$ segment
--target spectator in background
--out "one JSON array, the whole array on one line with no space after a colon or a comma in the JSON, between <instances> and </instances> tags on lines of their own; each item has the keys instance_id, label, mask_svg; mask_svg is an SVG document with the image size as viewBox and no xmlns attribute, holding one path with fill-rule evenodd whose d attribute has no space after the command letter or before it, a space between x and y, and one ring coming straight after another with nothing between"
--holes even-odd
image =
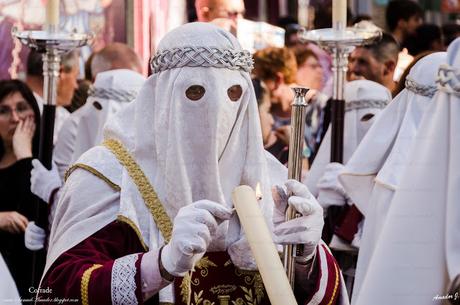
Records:
<instances>
[{"instance_id":1,"label":"spectator in background","mask_svg":"<svg viewBox=\"0 0 460 305\"><path fill-rule=\"evenodd\" d=\"M323 70L317 55L309 48L305 46L298 46L292 50L295 54L297 65L297 69L296 80L298 85L304 86L310 89L321 90L323 86Z\"/></svg>"},{"instance_id":2,"label":"spectator in background","mask_svg":"<svg viewBox=\"0 0 460 305\"><path fill-rule=\"evenodd\" d=\"M213 24L225 29L225 30L229 31L236 36L237 24L237 20L244 17L245 11L245 6L243 0L195 0L195 6L198 22L212 22Z\"/></svg>"},{"instance_id":3,"label":"spectator in background","mask_svg":"<svg viewBox=\"0 0 460 305\"><path fill-rule=\"evenodd\" d=\"M290 124L291 106L294 96L294 94L291 88L296 83L297 69L297 64L295 56L291 49L285 48L270 47L257 51L254 55L254 73L257 78L263 81L269 93L270 99L272 104L271 108L275 121L275 128Z\"/></svg>"},{"instance_id":4,"label":"spectator in background","mask_svg":"<svg viewBox=\"0 0 460 305\"><path fill-rule=\"evenodd\" d=\"M74 90L78 88L77 80L79 73L79 68L78 53L74 51L66 54L61 57L60 70L59 78L57 84L57 96L56 113L54 133L54 143L56 142L58 133L64 121L71 114L63 107L71 105ZM42 111L44 103L45 105L43 87L44 83L42 54L32 50L29 54L27 61L27 68L26 83L34 93L41 113Z\"/></svg>"},{"instance_id":5,"label":"spectator in background","mask_svg":"<svg viewBox=\"0 0 460 305\"><path fill-rule=\"evenodd\" d=\"M92 75L91 66L92 61L95 53L93 51L90 55L86 61L84 67L84 79L77 80L78 87L75 89L70 105L64 107L71 113L75 111L85 104L86 100L88 96L88 90L90 89L91 85L94 80Z\"/></svg>"},{"instance_id":6,"label":"spectator in background","mask_svg":"<svg viewBox=\"0 0 460 305\"><path fill-rule=\"evenodd\" d=\"M284 142L288 144L290 123L291 123L291 114L292 104L294 97L294 93L291 87L296 86L297 68L297 62L293 51L288 48L269 47L258 51L254 54L254 73L257 78L262 81L268 94L270 102L270 111L274 118L273 128L276 132L276 136ZM303 169L308 170L308 161L307 159L310 155L310 150L305 148L304 152ZM265 106L261 106L263 111Z\"/></svg>"},{"instance_id":7,"label":"spectator in background","mask_svg":"<svg viewBox=\"0 0 460 305\"><path fill-rule=\"evenodd\" d=\"M25 299L30 297L29 288L32 283L32 252L24 247L24 232L29 221L35 216L37 199L30 191L30 175L32 158L38 156L40 114L37 102L31 90L22 82L18 80L5 80L0 82L0 209L0 251L15 281L21 297Z\"/></svg>"},{"instance_id":8,"label":"spectator in background","mask_svg":"<svg viewBox=\"0 0 460 305\"><path fill-rule=\"evenodd\" d=\"M75 111L85 104L86 100L88 96L88 92L91 87L92 82L86 79L79 79L81 80L77 80L78 87L74 92L70 105L65 108L71 113Z\"/></svg>"},{"instance_id":9,"label":"spectator in background","mask_svg":"<svg viewBox=\"0 0 460 305\"><path fill-rule=\"evenodd\" d=\"M310 48L305 45L299 45L292 49L296 57L297 65L298 66L296 78L297 84L311 89L307 96L311 100L307 109L306 120L305 139L310 152L309 158L311 163L313 159L326 128L323 123L327 124L329 123L324 121L324 113L328 98L328 96L320 92L323 90L324 75L322 67L317 56Z\"/></svg>"},{"instance_id":10,"label":"spectator in background","mask_svg":"<svg viewBox=\"0 0 460 305\"><path fill-rule=\"evenodd\" d=\"M376 82L384 86L391 91L395 88L396 84L393 78L396 66L398 61L399 47L395 39L390 34L383 33L382 39L370 45L358 47L350 54L347 76L349 80L363 79L362 78Z\"/></svg>"},{"instance_id":11,"label":"spectator in background","mask_svg":"<svg viewBox=\"0 0 460 305\"><path fill-rule=\"evenodd\" d=\"M298 24L289 24L285 26L285 46L292 48L299 46L300 49L305 48L309 49L313 51L322 68L322 75L323 75L321 91L328 96L332 95L332 72L331 68L332 64L332 60L330 54L322 49L314 43L309 43L301 42L298 34L302 27Z\"/></svg>"},{"instance_id":12,"label":"spectator in background","mask_svg":"<svg viewBox=\"0 0 460 305\"><path fill-rule=\"evenodd\" d=\"M441 28L434 24L421 24L416 30L415 34L410 36L407 40L407 47L409 52L412 56L416 56L423 52L428 51L445 51L444 40Z\"/></svg>"},{"instance_id":13,"label":"spectator in background","mask_svg":"<svg viewBox=\"0 0 460 305\"><path fill-rule=\"evenodd\" d=\"M460 24L450 23L449 24L445 24L442 26L442 30L444 38L445 47L447 48L453 40L454 40L458 37L460 37Z\"/></svg>"},{"instance_id":14,"label":"spectator in background","mask_svg":"<svg viewBox=\"0 0 460 305\"><path fill-rule=\"evenodd\" d=\"M254 78L253 83L257 100L261 127L263 144L265 149L269 152L283 164L287 165L289 148L290 128L284 128L290 126L284 126L277 130L273 130L274 123L274 119L271 113L271 104L269 95L262 82Z\"/></svg>"},{"instance_id":15,"label":"spectator in background","mask_svg":"<svg viewBox=\"0 0 460 305\"><path fill-rule=\"evenodd\" d=\"M406 39L411 35L415 35L417 27L421 25L423 21L423 12L420 6L417 2L410 0L391 0L386 9L386 20L388 28L390 32L399 44L402 50L402 48L406 47Z\"/></svg>"}]
</instances>

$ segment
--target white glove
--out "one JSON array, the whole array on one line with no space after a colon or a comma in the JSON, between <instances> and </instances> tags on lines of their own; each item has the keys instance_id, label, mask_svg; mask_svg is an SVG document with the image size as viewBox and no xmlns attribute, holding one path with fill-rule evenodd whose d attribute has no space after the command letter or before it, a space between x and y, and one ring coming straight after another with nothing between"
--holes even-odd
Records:
<instances>
[{"instance_id":1,"label":"white glove","mask_svg":"<svg viewBox=\"0 0 460 305\"><path fill-rule=\"evenodd\" d=\"M163 249L161 256L161 260L164 268L171 274L175 276L182 276L194 267L195 263L201 259L205 253L210 242L217 229L218 225L221 221L230 219L232 212L229 208L225 207L220 204L207 200L200 200L180 209L174 220L173 229L171 240Z\"/></svg>"},{"instance_id":2,"label":"white glove","mask_svg":"<svg viewBox=\"0 0 460 305\"><path fill-rule=\"evenodd\" d=\"M257 265L253 256L248 242L246 238L243 237L228 247L228 252L230 257L233 264L240 269L245 270L257 270Z\"/></svg>"},{"instance_id":3,"label":"white glove","mask_svg":"<svg viewBox=\"0 0 460 305\"><path fill-rule=\"evenodd\" d=\"M46 240L46 234L44 230L36 225L33 221L28 223L28 225L25 232L25 247L32 251L36 251L44 248L45 238Z\"/></svg>"},{"instance_id":4,"label":"white glove","mask_svg":"<svg viewBox=\"0 0 460 305\"><path fill-rule=\"evenodd\" d=\"M330 206L342 206L347 203L348 197L342 185L338 180L338 176L345 166L339 163L334 162L326 165L325 171L323 175L319 180L317 185L318 189L318 200L320 204L323 208L327 208Z\"/></svg>"},{"instance_id":5,"label":"white glove","mask_svg":"<svg viewBox=\"0 0 460 305\"><path fill-rule=\"evenodd\" d=\"M304 184L294 180L289 180L285 183L286 187L286 192L281 186L276 186L276 192L274 192L275 209L273 219L274 227L274 238L275 242L281 245L294 244L304 244L304 256L309 257L313 256L321 237L324 224L323 215L323 210L312 194ZM303 216L287 221L284 220L288 203L294 209ZM288 194L292 194L288 199Z\"/></svg>"},{"instance_id":6,"label":"white glove","mask_svg":"<svg viewBox=\"0 0 460 305\"><path fill-rule=\"evenodd\" d=\"M51 170L46 169L37 158L32 161L33 170L32 168L31 173L31 192L35 194L45 202L49 202L51 198L50 197L53 191L58 188L62 186L62 182L60 178L59 174L57 170L57 166L53 163Z\"/></svg>"}]
</instances>

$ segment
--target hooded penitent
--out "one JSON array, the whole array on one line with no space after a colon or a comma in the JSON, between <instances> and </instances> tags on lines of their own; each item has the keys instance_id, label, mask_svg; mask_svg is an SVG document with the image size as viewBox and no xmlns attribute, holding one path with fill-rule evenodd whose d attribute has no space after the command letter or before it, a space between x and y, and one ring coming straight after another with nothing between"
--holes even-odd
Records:
<instances>
[{"instance_id":1,"label":"hooded penitent","mask_svg":"<svg viewBox=\"0 0 460 305\"><path fill-rule=\"evenodd\" d=\"M411 70L406 81L406 87L381 113L345 167L339 178L347 193L358 208L365 216L363 232L357 266L353 292L353 301L358 294L376 243L388 211L391 200L400 182L401 176L409 161L411 148L419 127L422 118L436 90L436 78L438 67L446 61L446 52L430 54L418 61Z\"/></svg>"},{"instance_id":2,"label":"hooded penitent","mask_svg":"<svg viewBox=\"0 0 460 305\"><path fill-rule=\"evenodd\" d=\"M80 108L70 115L61 129L59 135L53 155L53 159L57 166L59 173L62 179L70 164L71 165L85 152L96 145L100 144L103 139L103 127L113 116L118 111L130 102L134 100L145 80L143 76L135 71L124 69L118 69L102 72L97 74L94 84L89 91L89 95L85 104Z\"/></svg>"},{"instance_id":3,"label":"hooded penitent","mask_svg":"<svg viewBox=\"0 0 460 305\"><path fill-rule=\"evenodd\" d=\"M236 186L245 184L255 188L259 182L263 198L259 202L270 225L273 206L270 186L274 180L278 182L286 178L286 172L279 163L266 156L263 146L257 105L249 73L252 66L252 56L242 49L231 34L210 24L192 23L173 30L164 37L152 61L153 75L147 79L135 101L120 110L106 126L104 137L106 141L115 141L123 146L139 166L163 205L167 217L172 222L180 208L202 199L212 200L228 207L232 206L231 193ZM66 197L65 192L73 191L65 188L63 198L59 203L52 227L47 267L63 252L118 218L128 219L130 224L137 228L143 242L151 249L160 247L164 242L161 225L156 222L140 191L145 185L136 185L126 166L122 166L106 147L100 146L85 153L77 162L81 165L90 167L121 188L118 200L115 193L112 199L92 188L92 198L85 198L85 194ZM213 236L208 251L228 251L233 261L236 256L248 257L247 252L242 253L232 247L244 238L238 219L235 214L230 221L223 222ZM160 300L171 301L170 297L163 298L160 292Z\"/></svg>"},{"instance_id":4,"label":"hooded penitent","mask_svg":"<svg viewBox=\"0 0 460 305\"><path fill-rule=\"evenodd\" d=\"M426 305L436 303L441 303L450 281L460 273L460 255L459 233L460 211L459 207L460 197L459 177L460 159L460 139L458 134L460 110L459 98L460 90L460 39L456 39L447 49L447 63L439 66L437 82L438 89L424 113L407 159L407 164L401 174L390 205L358 296L354 303L358 305L365 304L383 305L392 304Z\"/></svg>"},{"instance_id":5,"label":"hooded penitent","mask_svg":"<svg viewBox=\"0 0 460 305\"><path fill-rule=\"evenodd\" d=\"M344 97L346 104L344 123L343 156L344 164L348 161L368 130L375 120L375 116L391 101L391 94L385 87L377 83L366 80L357 80L346 84L344 90ZM325 168L330 162L331 136L331 130L329 128L322 142L317 155L307 176L306 183L313 195L318 196L318 191L317 184L319 180L324 173Z\"/></svg>"}]
</instances>

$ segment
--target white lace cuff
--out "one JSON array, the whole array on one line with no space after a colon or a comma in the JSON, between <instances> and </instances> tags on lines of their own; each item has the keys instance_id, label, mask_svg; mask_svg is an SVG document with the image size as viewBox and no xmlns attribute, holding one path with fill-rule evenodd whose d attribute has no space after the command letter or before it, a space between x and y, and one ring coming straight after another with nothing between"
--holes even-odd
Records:
<instances>
[{"instance_id":1,"label":"white lace cuff","mask_svg":"<svg viewBox=\"0 0 460 305\"><path fill-rule=\"evenodd\" d=\"M125 304L138 304L138 302L135 291L136 291L136 285L135 276L137 271L135 264L138 259L138 254L134 254L125 256L115 260L112 269L111 285L112 301L112 305Z\"/></svg>"}]
</instances>

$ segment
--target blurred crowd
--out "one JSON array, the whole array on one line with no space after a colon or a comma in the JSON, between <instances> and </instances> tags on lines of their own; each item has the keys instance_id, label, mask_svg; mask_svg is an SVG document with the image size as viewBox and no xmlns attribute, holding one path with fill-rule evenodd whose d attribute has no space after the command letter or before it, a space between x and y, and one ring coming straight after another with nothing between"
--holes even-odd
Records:
<instances>
[{"instance_id":1,"label":"blurred crowd","mask_svg":"<svg viewBox=\"0 0 460 305\"><path fill-rule=\"evenodd\" d=\"M133 100L143 81L141 61L132 49L121 43L113 43L88 57L84 71L80 71L78 50L61 57L58 85L54 139L53 167L50 171L37 161L41 114L44 104L42 55L34 51L29 53L25 80L0 80L0 224L0 252L23 300L31 297L32 252L46 248L46 232L34 223L37 208L41 208L37 197L48 203L51 217L54 204L59 203L59 191L64 181L65 173L86 150L100 143L104 124L120 109ZM322 196L324 206L336 205L338 199L327 195L327 189L338 189L337 181L327 175L337 170L326 166L329 151L325 148L330 144L330 113L333 82L332 60L331 55L314 44L303 42L298 34L301 27L295 18L285 17L277 25L285 29L285 46L260 49L254 53L253 83L258 104L261 128L265 149L286 166L288 161L291 113L294 94L292 87L309 87L303 156L304 181L310 187L313 194ZM349 57L345 98L347 103L344 162L350 157L374 121L374 116L406 88L408 72L419 60L434 52L445 51L451 42L460 35L460 25L454 23L441 25L424 23L424 13L416 2L409 0L391 0L386 9L387 26L380 40L370 45L356 47ZM196 0L197 21L213 23L236 34L237 20L244 16L244 1ZM331 26L331 5L316 7L314 28L322 28ZM372 22L371 16L353 16L349 15L349 27L361 21ZM359 239L355 235L357 227L347 242L352 246L359 247Z\"/></svg>"}]
</instances>

